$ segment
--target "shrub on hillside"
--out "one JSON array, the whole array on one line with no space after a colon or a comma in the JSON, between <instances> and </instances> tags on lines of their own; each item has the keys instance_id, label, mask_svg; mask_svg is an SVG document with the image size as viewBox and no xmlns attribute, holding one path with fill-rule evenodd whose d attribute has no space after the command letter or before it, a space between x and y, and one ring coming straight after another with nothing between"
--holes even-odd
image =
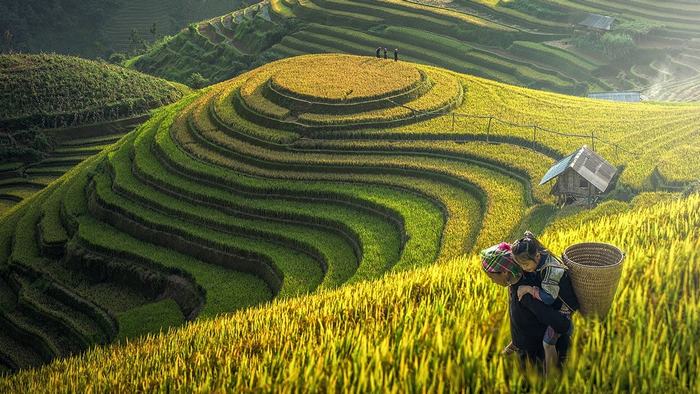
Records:
<instances>
[{"instance_id":1,"label":"shrub on hillside","mask_svg":"<svg viewBox=\"0 0 700 394\"><path fill-rule=\"evenodd\" d=\"M235 28L234 38L239 44L244 46L246 51L250 53L259 53L267 49L273 45L281 41L284 37L300 30L302 24L295 19L286 20L281 23L275 22L270 22L262 18L253 18L242 22Z\"/></svg>"},{"instance_id":2,"label":"shrub on hillside","mask_svg":"<svg viewBox=\"0 0 700 394\"><path fill-rule=\"evenodd\" d=\"M260 67L268 63L278 60L282 58L282 56L274 52L264 52L252 63L250 68L253 69Z\"/></svg>"},{"instance_id":3,"label":"shrub on hillside","mask_svg":"<svg viewBox=\"0 0 700 394\"><path fill-rule=\"evenodd\" d=\"M0 145L0 162L16 161L29 162L35 162L45 158L45 153L53 149L54 143L47 135L36 129L26 130L3 134L2 145Z\"/></svg>"},{"instance_id":4,"label":"shrub on hillside","mask_svg":"<svg viewBox=\"0 0 700 394\"><path fill-rule=\"evenodd\" d=\"M197 89L202 88L209 85L210 81L199 73L195 72L191 74L190 75L187 82L187 84L191 87Z\"/></svg>"},{"instance_id":5,"label":"shrub on hillside","mask_svg":"<svg viewBox=\"0 0 700 394\"><path fill-rule=\"evenodd\" d=\"M115 52L109 56L108 61L113 64L118 65L122 65L127 59L127 55L121 52Z\"/></svg>"},{"instance_id":6,"label":"shrub on hillside","mask_svg":"<svg viewBox=\"0 0 700 394\"><path fill-rule=\"evenodd\" d=\"M620 58L630 55L637 47L634 39L628 33L613 32L609 32L602 35L595 33L577 33L571 40L574 45L579 48L594 50L602 52L608 57L612 59Z\"/></svg>"},{"instance_id":7,"label":"shrub on hillside","mask_svg":"<svg viewBox=\"0 0 700 394\"><path fill-rule=\"evenodd\" d=\"M609 191L605 197L604 196L605 200L615 200L628 202L632 200L632 199L637 193L629 186L621 183L617 183L613 190Z\"/></svg>"},{"instance_id":8,"label":"shrub on hillside","mask_svg":"<svg viewBox=\"0 0 700 394\"><path fill-rule=\"evenodd\" d=\"M615 31L618 33L623 33L628 35L632 37L633 39L638 40L654 33L660 30L663 26L662 24L654 22L647 21L633 20L628 20L630 21L625 21L616 26Z\"/></svg>"},{"instance_id":9,"label":"shrub on hillside","mask_svg":"<svg viewBox=\"0 0 700 394\"><path fill-rule=\"evenodd\" d=\"M576 82L574 86L573 93L575 95L581 96L585 96L588 92L589 90L589 86L587 83L583 82Z\"/></svg>"},{"instance_id":10,"label":"shrub on hillside","mask_svg":"<svg viewBox=\"0 0 700 394\"><path fill-rule=\"evenodd\" d=\"M637 48L637 42L642 39L660 30L664 25L654 22L635 20L631 20L621 22L615 26L614 30L601 35L593 32L576 33L572 40L576 47L595 50L602 52L611 59L621 58L629 55Z\"/></svg>"},{"instance_id":11,"label":"shrub on hillside","mask_svg":"<svg viewBox=\"0 0 700 394\"><path fill-rule=\"evenodd\" d=\"M456 26L454 35L465 41L471 41L486 45L489 45L506 48L519 38L517 33L495 33L491 31L474 26L463 26Z\"/></svg>"},{"instance_id":12,"label":"shrub on hillside","mask_svg":"<svg viewBox=\"0 0 700 394\"><path fill-rule=\"evenodd\" d=\"M629 35L625 33L607 33L602 36L600 40L603 51L609 58L619 58L627 56L636 48L636 45L633 38Z\"/></svg>"}]
</instances>

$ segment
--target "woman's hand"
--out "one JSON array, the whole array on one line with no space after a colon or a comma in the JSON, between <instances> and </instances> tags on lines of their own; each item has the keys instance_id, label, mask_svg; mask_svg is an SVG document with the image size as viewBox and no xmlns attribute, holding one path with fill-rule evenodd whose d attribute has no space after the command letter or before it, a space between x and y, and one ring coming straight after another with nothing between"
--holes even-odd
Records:
<instances>
[{"instance_id":1,"label":"woman's hand","mask_svg":"<svg viewBox=\"0 0 700 394\"><path fill-rule=\"evenodd\" d=\"M517 292L518 301L521 301L523 296L526 294L532 294L534 288L531 286L526 285L522 285L518 287Z\"/></svg>"}]
</instances>

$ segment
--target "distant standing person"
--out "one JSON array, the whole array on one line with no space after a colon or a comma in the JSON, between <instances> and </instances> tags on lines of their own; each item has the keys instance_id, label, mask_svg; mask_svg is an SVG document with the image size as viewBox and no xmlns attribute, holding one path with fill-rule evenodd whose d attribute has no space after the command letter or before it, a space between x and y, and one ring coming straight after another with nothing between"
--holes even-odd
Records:
<instances>
[{"instance_id":1,"label":"distant standing person","mask_svg":"<svg viewBox=\"0 0 700 394\"><path fill-rule=\"evenodd\" d=\"M384 59L387 59L387 49L385 46L383 49L384 57Z\"/></svg>"},{"instance_id":2,"label":"distant standing person","mask_svg":"<svg viewBox=\"0 0 700 394\"><path fill-rule=\"evenodd\" d=\"M394 51L394 61L398 61L398 48L395 48Z\"/></svg>"},{"instance_id":3,"label":"distant standing person","mask_svg":"<svg viewBox=\"0 0 700 394\"><path fill-rule=\"evenodd\" d=\"M380 58L380 53L382 48L380 47L379 46L376 50L376 57L379 58Z\"/></svg>"}]
</instances>

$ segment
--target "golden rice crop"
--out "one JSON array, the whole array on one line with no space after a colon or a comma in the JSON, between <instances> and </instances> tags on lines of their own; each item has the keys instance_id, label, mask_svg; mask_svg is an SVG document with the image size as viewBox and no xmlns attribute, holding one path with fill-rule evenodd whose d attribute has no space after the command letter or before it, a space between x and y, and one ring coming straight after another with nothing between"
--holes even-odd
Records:
<instances>
[{"instance_id":1,"label":"golden rice crop","mask_svg":"<svg viewBox=\"0 0 700 394\"><path fill-rule=\"evenodd\" d=\"M409 63L392 61L381 59L347 55L314 55L295 58L294 62L276 66L276 72L271 78L272 85L281 90L298 97L302 97L317 101L341 102L382 97L403 92L409 90L421 81L421 75L418 69Z\"/></svg>"},{"instance_id":2,"label":"golden rice crop","mask_svg":"<svg viewBox=\"0 0 700 394\"><path fill-rule=\"evenodd\" d=\"M451 118L444 117L389 131L391 137L381 141L384 130L348 132L354 137L366 132L366 141L304 140L308 150L296 150L269 142L292 142L299 136L264 127L241 118L230 109L243 77L211 88L182 112L170 114L176 123L163 122L141 142L168 166L211 180L243 182L243 173L252 185L261 181L314 194L333 184L350 184L367 201L404 213L413 206L390 195L367 193L362 184L379 185L400 195L409 191L438 203L445 219L437 264L303 296L278 300L255 308L192 323L180 329L117 346L98 349L0 380L0 392L31 391L316 391L397 392L436 391L519 392L700 391L697 337L700 333L700 257L700 193L686 196L647 194L630 203L608 202L591 211L556 220L540 238L555 253L576 242L594 241L615 243L628 253L619 290L608 318L601 322L576 317L572 351L561 378L548 380L518 370L516 360L498 355L509 337L506 293L482 275L475 254L461 255L469 240L478 248L503 240L518 226L528 205L523 183L506 175L513 168L532 180L551 164L551 158L505 144L456 147L454 142L434 143L411 141L411 133L450 133ZM621 138L625 132L642 143L639 157L622 153L613 162L632 165L658 151L647 144L677 144L688 135L683 122L695 119L694 106L639 106L629 111L649 115L649 123L628 120L622 106L510 88L465 76L456 76L467 88L467 103L460 108L476 115L504 106L499 115L510 121L529 122L539 113L545 123L568 125L582 134L590 125L609 125L609 138ZM408 222L405 229L408 240L396 267L412 266L410 256L426 255L412 249L425 231ZM579 147L569 139L555 135L539 143L560 153ZM643 183L649 164L626 171L626 181ZM693 149L669 149L664 171ZM503 136L517 136L519 129L502 124L492 131ZM210 109L230 128L221 131ZM252 73L246 77L266 80L270 76ZM397 133L407 133L404 141L393 143ZM607 116L607 121L595 117L595 105L602 107L598 116ZM471 236L481 220L481 229L475 241ZM475 128L454 133L484 133ZM236 133L263 138L251 141ZM674 128L665 135L658 134L665 128ZM506 166L505 174L493 167ZM345 152L323 150L329 146ZM541 160L523 165L522 160ZM281 68L292 60L278 62ZM490 163L479 165L479 157Z\"/></svg>"},{"instance_id":3,"label":"golden rice crop","mask_svg":"<svg viewBox=\"0 0 700 394\"><path fill-rule=\"evenodd\" d=\"M517 224L526 205L523 186L516 181L484 168L468 164L459 164L438 158L380 155L363 155L350 153L346 155L315 153L283 152L272 152L264 148L231 138L223 133L212 130L207 133L207 138L220 145L249 157L259 157L280 162L301 163L311 166L328 164L349 167L366 166L401 169L414 169L431 173L443 174L455 179L463 180L473 185L483 193L485 198L482 229L476 242L477 247L483 247L509 234ZM184 149L194 156L238 172L255 174L259 176L303 180L338 180L362 183L367 182L393 185L399 187L409 187L413 182L406 178L397 180L394 176L368 175L358 172L354 174L310 173L261 168L241 162L231 155L215 154L202 145L190 143L192 137L182 128L175 127L173 136ZM454 239L462 239L455 234L469 227L463 225L473 220L464 215L474 211L461 208L450 213L445 236L447 245ZM463 226L452 227L454 222L461 223ZM163 133L163 138L168 138L171 134ZM451 204L446 204L449 212ZM203 129L210 129L204 124Z\"/></svg>"},{"instance_id":4,"label":"golden rice crop","mask_svg":"<svg viewBox=\"0 0 700 394\"><path fill-rule=\"evenodd\" d=\"M375 139L373 140L301 140L294 144L295 147L313 149L328 149L348 151L348 152L366 150L380 150L393 153L402 151L411 152L419 152L436 156L450 155L467 159L473 158L482 162L492 162L504 169L511 169L527 175L532 186L533 197L539 201L546 202L554 202L554 197L550 194L551 184L541 186L537 183L555 161L527 148L513 145L504 150L501 145L475 141L467 144L448 141L386 141Z\"/></svg>"},{"instance_id":5,"label":"golden rice crop","mask_svg":"<svg viewBox=\"0 0 700 394\"><path fill-rule=\"evenodd\" d=\"M488 118L473 118L447 115L390 129L392 134L407 133L406 140L413 134L449 136L453 133L457 139L465 135L486 138L486 134L512 140L525 147L530 147L533 141L564 156L585 145L589 145L615 166L624 166L620 179L621 183L639 190L653 189L651 178L655 171L668 182L685 183L697 180L700 167L696 152L686 143L699 137L696 125L700 122L700 104L619 103L568 96L516 87L422 65L415 66L427 73L440 72L452 76L465 87L464 99L454 113L486 117L493 116L495 120L489 123ZM355 135L363 134L373 138L381 137L386 130L360 130L351 132ZM331 116L317 115L319 123L340 118L352 120L354 115ZM217 102L216 109L225 113L227 105L222 99ZM387 118L396 115L385 110L379 114ZM307 78L297 78L303 83L314 84ZM428 93L417 100L430 100ZM254 128L248 131L261 132L264 128ZM271 69L277 68L276 63L265 67ZM226 87L224 91L229 92L236 88ZM358 113L358 117L367 113ZM562 135L550 131L566 134Z\"/></svg>"},{"instance_id":6,"label":"golden rice crop","mask_svg":"<svg viewBox=\"0 0 700 394\"><path fill-rule=\"evenodd\" d=\"M535 136L537 142L553 149L563 155L569 154L585 144L592 145L590 134L605 141L618 144L622 150L598 140L594 141L596 150L613 164L626 166L620 181L638 189L649 188L648 180L661 155L664 161L659 167L661 175L670 180L684 182L696 180L700 165L695 155L687 156L681 147L698 138L697 125L700 121L700 104L640 103L619 103L568 96L516 87L475 77L455 73L466 87L465 101L454 112L461 114L492 116L517 125L537 125L540 129ZM453 116L444 116L416 124L407 125L393 130L408 133L452 133ZM486 136L488 120L456 117L454 134L472 134ZM515 127L493 121L490 134L523 138L526 146L533 137L533 127ZM541 129L547 129L581 137L564 136L546 132ZM682 168L682 172L676 172L676 166Z\"/></svg>"},{"instance_id":7,"label":"golden rice crop","mask_svg":"<svg viewBox=\"0 0 700 394\"><path fill-rule=\"evenodd\" d=\"M602 322L577 318L571 354L561 378L547 380L517 371L515 361L497 354L508 338L506 293L481 274L477 258L465 256L444 264L388 276L376 282L364 282L306 297L280 301L220 318L193 323L168 333L58 361L40 370L23 372L0 382L0 391L80 391L187 390L336 391L463 391L512 392L516 391L581 392L635 391L697 392L700 387L697 337L700 332L699 274L700 266L700 193L681 199L667 200L611 216L607 216L541 237L544 242L555 250L586 239L616 243L628 253L618 293L608 318Z\"/></svg>"},{"instance_id":8,"label":"golden rice crop","mask_svg":"<svg viewBox=\"0 0 700 394\"><path fill-rule=\"evenodd\" d=\"M240 89L240 95L246 104L257 112L276 119L283 119L290 115L290 110L286 108L281 107L266 99L262 95L262 89L264 85L269 79L269 72L263 72L259 70L253 73L242 85Z\"/></svg>"}]
</instances>

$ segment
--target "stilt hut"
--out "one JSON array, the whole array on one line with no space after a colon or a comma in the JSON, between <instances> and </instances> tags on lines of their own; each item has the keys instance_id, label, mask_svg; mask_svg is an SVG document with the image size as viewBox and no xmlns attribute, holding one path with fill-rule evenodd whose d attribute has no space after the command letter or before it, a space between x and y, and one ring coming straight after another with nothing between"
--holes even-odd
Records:
<instances>
[{"instance_id":1,"label":"stilt hut","mask_svg":"<svg viewBox=\"0 0 700 394\"><path fill-rule=\"evenodd\" d=\"M556 182L550 193L558 197L558 202L560 206L571 204L584 205L582 204L592 205L598 200L599 196L607 190L618 170L596 153L584 145L582 148L561 160L551 167L541 180L540 186L556 178Z\"/></svg>"}]
</instances>

